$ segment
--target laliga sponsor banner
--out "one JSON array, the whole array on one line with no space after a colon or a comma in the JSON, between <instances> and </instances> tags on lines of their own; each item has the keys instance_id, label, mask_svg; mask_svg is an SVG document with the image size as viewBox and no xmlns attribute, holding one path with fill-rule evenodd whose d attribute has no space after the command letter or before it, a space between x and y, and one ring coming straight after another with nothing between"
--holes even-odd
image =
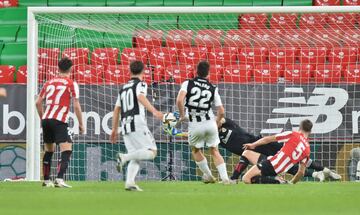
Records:
<instances>
[{"instance_id":1,"label":"laliga sponsor banner","mask_svg":"<svg viewBox=\"0 0 360 215\"><path fill-rule=\"evenodd\" d=\"M226 111L226 116L233 119L250 132L266 134L278 133L284 130L297 129L301 120L308 118L314 122L313 137L333 141L359 138L360 96L360 86L356 85L304 85L300 86L280 84L276 85L261 84L220 84L219 89ZM111 130L112 110L115 103L118 91L118 86L103 86L89 85L80 87L81 97L84 119L86 123L86 134L80 137L82 142L107 142ZM25 140L26 123L26 85L5 85L8 92L8 98L0 98L0 140ZM175 110L175 99L179 89L179 85L166 84L149 87L148 97L160 110L166 112ZM150 129L154 134L156 140L160 142L166 142L167 140L162 131L160 122L149 115L148 122ZM70 125L73 129L75 134L78 134L77 122L74 114L70 114Z\"/></svg>"}]
</instances>

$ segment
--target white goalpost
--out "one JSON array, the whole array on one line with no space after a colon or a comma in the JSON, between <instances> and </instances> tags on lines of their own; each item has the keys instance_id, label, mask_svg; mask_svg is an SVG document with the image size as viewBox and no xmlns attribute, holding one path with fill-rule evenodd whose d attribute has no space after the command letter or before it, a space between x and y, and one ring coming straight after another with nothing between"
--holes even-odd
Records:
<instances>
[{"instance_id":1,"label":"white goalpost","mask_svg":"<svg viewBox=\"0 0 360 215\"><path fill-rule=\"evenodd\" d=\"M212 66L210 80L219 86L219 92L225 105L226 115L250 133L266 135L297 128L301 119L308 118L315 124L312 139L312 159L337 171L347 180L349 152L353 148L360 145L358 123L360 115L360 74L360 6L324 7L303 7L32 7L28 7L27 107L26 180L38 182L41 178L41 165L42 143L40 121L35 108L35 98L44 82L55 75L57 62L63 55L74 61L73 77L80 85L80 97L86 128L86 135L78 135L76 120L71 116L70 125L75 133L73 156L66 177L70 180L118 180L124 177L122 173L117 173L115 169L115 153L124 149L123 144L111 145L108 140L111 129L111 117L119 86L129 79L128 67L129 62L136 59L146 63L145 80L149 86L148 94L155 106L164 112L176 111L175 101L180 82L194 76L195 65L201 60L208 60ZM156 139L159 150L156 161L142 163L139 178L146 180L158 180L171 175L178 180L198 180L197 170L185 139L167 137L161 130L161 123L148 114L148 124ZM223 150L229 173L239 158Z\"/></svg>"}]
</instances>

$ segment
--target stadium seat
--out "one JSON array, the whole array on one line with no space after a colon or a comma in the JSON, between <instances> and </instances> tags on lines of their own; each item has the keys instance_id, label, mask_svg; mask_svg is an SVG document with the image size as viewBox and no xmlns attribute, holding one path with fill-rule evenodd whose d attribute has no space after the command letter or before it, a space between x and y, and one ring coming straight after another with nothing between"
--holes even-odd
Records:
<instances>
[{"instance_id":1,"label":"stadium seat","mask_svg":"<svg viewBox=\"0 0 360 215\"><path fill-rule=\"evenodd\" d=\"M18 5L18 0L0 0L0 8L11 7L17 7Z\"/></svg>"},{"instance_id":2,"label":"stadium seat","mask_svg":"<svg viewBox=\"0 0 360 215\"><path fill-rule=\"evenodd\" d=\"M177 29L178 25L178 15L168 14L156 14L154 15L149 15L149 17L148 24L150 29L154 29L159 30L168 31L173 29Z\"/></svg>"},{"instance_id":3,"label":"stadium seat","mask_svg":"<svg viewBox=\"0 0 360 215\"><path fill-rule=\"evenodd\" d=\"M223 6L252 6L252 0L224 0L223 2Z\"/></svg>"},{"instance_id":4,"label":"stadium seat","mask_svg":"<svg viewBox=\"0 0 360 215\"><path fill-rule=\"evenodd\" d=\"M258 83L275 83L280 79L278 78L283 76L283 69L284 69L282 65L270 64L272 65L267 64L264 64L260 65L256 65L254 71L254 81Z\"/></svg>"},{"instance_id":5,"label":"stadium seat","mask_svg":"<svg viewBox=\"0 0 360 215\"><path fill-rule=\"evenodd\" d=\"M139 30L135 32L134 31L134 35L135 47L140 48L146 48L151 51L153 48L157 48L162 46L163 31L159 30Z\"/></svg>"},{"instance_id":6,"label":"stadium seat","mask_svg":"<svg viewBox=\"0 0 360 215\"><path fill-rule=\"evenodd\" d=\"M300 64L309 64L315 66L319 64L325 64L326 59L327 55L327 49L324 47L313 47L311 48L301 48L299 54L299 60Z\"/></svg>"},{"instance_id":7,"label":"stadium seat","mask_svg":"<svg viewBox=\"0 0 360 215\"><path fill-rule=\"evenodd\" d=\"M193 0L164 0L164 6L193 6Z\"/></svg>"},{"instance_id":8,"label":"stadium seat","mask_svg":"<svg viewBox=\"0 0 360 215\"><path fill-rule=\"evenodd\" d=\"M210 64L213 65L220 65L223 67L225 67L229 65L236 64L238 50L234 47L223 47L219 48L214 48L209 52L208 53L208 59Z\"/></svg>"},{"instance_id":9,"label":"stadium seat","mask_svg":"<svg viewBox=\"0 0 360 215\"><path fill-rule=\"evenodd\" d=\"M265 64L269 53L267 48L259 47L255 47L253 48L247 48L241 49L240 48L238 58L239 56L239 64L253 65L258 64Z\"/></svg>"},{"instance_id":10,"label":"stadium seat","mask_svg":"<svg viewBox=\"0 0 360 215\"><path fill-rule=\"evenodd\" d=\"M142 49L138 48L124 48L122 52L120 57L121 59L121 64L124 65L129 65L132 61L139 60L143 62L145 64L147 64L148 56L148 50L145 48Z\"/></svg>"},{"instance_id":11,"label":"stadium seat","mask_svg":"<svg viewBox=\"0 0 360 215\"><path fill-rule=\"evenodd\" d=\"M27 58L27 44L23 43L6 43L2 51L0 59L0 63L3 65L13 65L17 67L22 65L26 64Z\"/></svg>"},{"instance_id":12,"label":"stadium seat","mask_svg":"<svg viewBox=\"0 0 360 215\"><path fill-rule=\"evenodd\" d=\"M197 65L199 61L204 60L207 58L207 54L206 56L207 51L206 48L194 47L190 47L192 48L188 48L181 50L180 49L179 60L179 64L193 65Z\"/></svg>"},{"instance_id":13,"label":"stadium seat","mask_svg":"<svg viewBox=\"0 0 360 215\"><path fill-rule=\"evenodd\" d=\"M296 59L296 49L294 48L284 48L278 47L280 48L271 48L269 52L269 63L272 64L282 64L280 65L289 64L294 64Z\"/></svg>"},{"instance_id":14,"label":"stadium seat","mask_svg":"<svg viewBox=\"0 0 360 215\"><path fill-rule=\"evenodd\" d=\"M290 13L292 14L272 14L271 18L270 19L270 28L275 29L296 29L297 27L296 25L298 16L294 13Z\"/></svg>"},{"instance_id":15,"label":"stadium seat","mask_svg":"<svg viewBox=\"0 0 360 215\"><path fill-rule=\"evenodd\" d=\"M99 65L94 66L92 65L80 65L74 67L74 77L78 84L103 84L103 78L104 70L103 66Z\"/></svg>"},{"instance_id":16,"label":"stadium seat","mask_svg":"<svg viewBox=\"0 0 360 215\"><path fill-rule=\"evenodd\" d=\"M106 6L106 0L94 0L88 1L90 0L76 0L77 2L77 6L81 6L96 7Z\"/></svg>"},{"instance_id":17,"label":"stadium seat","mask_svg":"<svg viewBox=\"0 0 360 215\"><path fill-rule=\"evenodd\" d=\"M19 6L24 6L28 7L31 6L47 6L48 1L46 0L19 0Z\"/></svg>"},{"instance_id":18,"label":"stadium seat","mask_svg":"<svg viewBox=\"0 0 360 215\"><path fill-rule=\"evenodd\" d=\"M240 27L244 29L265 29L266 27L267 22L268 18L267 14L263 13L264 14L245 14L241 15L240 20Z\"/></svg>"},{"instance_id":19,"label":"stadium seat","mask_svg":"<svg viewBox=\"0 0 360 215\"><path fill-rule=\"evenodd\" d=\"M103 48L104 46L103 39L104 35L102 32L90 30L82 29L77 29L75 33L75 47L86 47L90 49L91 50L98 48Z\"/></svg>"},{"instance_id":20,"label":"stadium seat","mask_svg":"<svg viewBox=\"0 0 360 215\"><path fill-rule=\"evenodd\" d=\"M333 14L329 14L328 18L328 22L329 28L334 29L339 29L345 31L345 30L354 29L355 27L356 22L357 14L353 13L337 13Z\"/></svg>"},{"instance_id":21,"label":"stadium seat","mask_svg":"<svg viewBox=\"0 0 360 215\"><path fill-rule=\"evenodd\" d=\"M74 42L75 32L71 26L66 26L59 24L44 24L39 26L39 39L43 38L44 42L43 47L56 47L61 49L59 50L64 50L65 48L69 48L69 44L74 44ZM54 29L62 29L61 34L61 36L58 35L53 33Z\"/></svg>"},{"instance_id":22,"label":"stadium seat","mask_svg":"<svg viewBox=\"0 0 360 215\"><path fill-rule=\"evenodd\" d=\"M194 6L222 6L223 4L223 0L194 0Z\"/></svg>"},{"instance_id":23,"label":"stadium seat","mask_svg":"<svg viewBox=\"0 0 360 215\"><path fill-rule=\"evenodd\" d=\"M73 61L73 65L84 65L88 64L89 49L87 48L68 48L64 50L62 54L62 57L66 57L72 60Z\"/></svg>"},{"instance_id":24,"label":"stadium seat","mask_svg":"<svg viewBox=\"0 0 360 215\"><path fill-rule=\"evenodd\" d=\"M357 60L357 48L353 47L337 47L339 48L334 48L330 50L328 57L329 62L332 64L337 64L345 66L346 65L351 64L355 64Z\"/></svg>"},{"instance_id":25,"label":"stadium seat","mask_svg":"<svg viewBox=\"0 0 360 215\"><path fill-rule=\"evenodd\" d=\"M360 1L358 0L343 0L343 5L346 6L356 6L360 5Z\"/></svg>"},{"instance_id":26,"label":"stadium seat","mask_svg":"<svg viewBox=\"0 0 360 215\"><path fill-rule=\"evenodd\" d=\"M55 67L55 69L58 65L60 50L59 48L39 48L38 51L38 63L46 67Z\"/></svg>"},{"instance_id":27,"label":"stadium seat","mask_svg":"<svg viewBox=\"0 0 360 215\"><path fill-rule=\"evenodd\" d=\"M179 50L191 47L192 43L193 33L193 31L189 30L171 30L167 33L166 40L166 46L169 47L173 47Z\"/></svg>"},{"instance_id":28,"label":"stadium seat","mask_svg":"<svg viewBox=\"0 0 360 215\"><path fill-rule=\"evenodd\" d=\"M8 26L1 26L0 29L0 41L3 42L15 42L16 40L16 36L19 29L19 26L17 25L10 25Z\"/></svg>"},{"instance_id":29,"label":"stadium seat","mask_svg":"<svg viewBox=\"0 0 360 215\"><path fill-rule=\"evenodd\" d=\"M77 6L77 4L76 0L60 0L62 1L56 0L48 0L48 6Z\"/></svg>"},{"instance_id":30,"label":"stadium seat","mask_svg":"<svg viewBox=\"0 0 360 215\"><path fill-rule=\"evenodd\" d=\"M314 32L313 35L313 40L317 47L318 46L325 47L329 49L333 48L334 47L339 47L342 45L341 42L343 36L342 32L338 30L328 29L326 30L319 30Z\"/></svg>"},{"instance_id":31,"label":"stadium seat","mask_svg":"<svg viewBox=\"0 0 360 215\"><path fill-rule=\"evenodd\" d=\"M208 21L209 29L230 30L231 29L238 29L239 25L239 16L238 14L234 14L230 13L232 14L218 14L210 16L209 15Z\"/></svg>"},{"instance_id":32,"label":"stadium seat","mask_svg":"<svg viewBox=\"0 0 360 215\"><path fill-rule=\"evenodd\" d=\"M282 0L253 0L253 6L281 6L282 4Z\"/></svg>"},{"instance_id":33,"label":"stadium seat","mask_svg":"<svg viewBox=\"0 0 360 215\"><path fill-rule=\"evenodd\" d=\"M27 42L27 27L25 26L21 26L17 34L16 41L17 42Z\"/></svg>"},{"instance_id":34,"label":"stadium seat","mask_svg":"<svg viewBox=\"0 0 360 215\"><path fill-rule=\"evenodd\" d=\"M164 79L167 80L173 81L178 84L180 84L186 80L194 77L194 69L195 69L193 65L172 65L167 67L166 68L164 74Z\"/></svg>"},{"instance_id":35,"label":"stadium seat","mask_svg":"<svg viewBox=\"0 0 360 215\"><path fill-rule=\"evenodd\" d=\"M360 30L355 29L357 30L352 30L346 31L344 35L342 40L345 47L346 46L351 46L360 47Z\"/></svg>"},{"instance_id":36,"label":"stadium seat","mask_svg":"<svg viewBox=\"0 0 360 215\"><path fill-rule=\"evenodd\" d=\"M344 78L345 82L350 83L360 83L360 66L358 64L354 65L356 64L352 65L347 66L347 67L344 72Z\"/></svg>"},{"instance_id":37,"label":"stadium seat","mask_svg":"<svg viewBox=\"0 0 360 215\"><path fill-rule=\"evenodd\" d=\"M234 64L236 65L230 65L225 68L223 81L227 83L244 83L249 82L251 81L253 66L249 65L245 65L241 64L240 65Z\"/></svg>"},{"instance_id":38,"label":"stadium seat","mask_svg":"<svg viewBox=\"0 0 360 215\"><path fill-rule=\"evenodd\" d=\"M127 34L126 32L122 33L104 33L104 47L108 48L109 47L117 48L121 51L125 48L132 48L133 46L133 38L131 34Z\"/></svg>"},{"instance_id":39,"label":"stadium seat","mask_svg":"<svg viewBox=\"0 0 360 215\"><path fill-rule=\"evenodd\" d=\"M285 82L286 81L294 83L309 83L314 71L314 67L312 65L306 64L293 64L289 65L286 65L284 73Z\"/></svg>"},{"instance_id":40,"label":"stadium seat","mask_svg":"<svg viewBox=\"0 0 360 215\"><path fill-rule=\"evenodd\" d=\"M38 82L41 83L45 82L46 80L50 80L55 77L58 73L58 67L48 67L41 65L39 65L38 68Z\"/></svg>"},{"instance_id":41,"label":"stadium seat","mask_svg":"<svg viewBox=\"0 0 360 215\"><path fill-rule=\"evenodd\" d=\"M5 8L1 9L0 20L0 25L26 25L27 23L27 9L26 7L22 8L13 7L11 8Z\"/></svg>"},{"instance_id":42,"label":"stadium seat","mask_svg":"<svg viewBox=\"0 0 360 215\"><path fill-rule=\"evenodd\" d=\"M341 81L342 66L340 65L331 64L325 65L327 64L323 65L317 65L314 74L315 81L318 83L337 83Z\"/></svg>"},{"instance_id":43,"label":"stadium seat","mask_svg":"<svg viewBox=\"0 0 360 215\"><path fill-rule=\"evenodd\" d=\"M105 67L106 66L110 65L114 65L118 64L119 54L119 49L117 48L97 48L96 50L95 48L91 55L91 64L94 65L101 65Z\"/></svg>"},{"instance_id":44,"label":"stadium seat","mask_svg":"<svg viewBox=\"0 0 360 215\"><path fill-rule=\"evenodd\" d=\"M163 6L163 0L136 0L135 3L136 6Z\"/></svg>"},{"instance_id":45,"label":"stadium seat","mask_svg":"<svg viewBox=\"0 0 360 215\"><path fill-rule=\"evenodd\" d=\"M0 65L0 84L7 84L14 83L14 76L16 69L14 66L8 65Z\"/></svg>"},{"instance_id":46,"label":"stadium seat","mask_svg":"<svg viewBox=\"0 0 360 215\"><path fill-rule=\"evenodd\" d=\"M303 29L305 30L299 29L295 29L297 30L289 30L285 31L281 39L284 46L285 47L294 47L298 48L303 47L308 47L312 44L313 40L312 35L312 31L308 29Z\"/></svg>"},{"instance_id":47,"label":"stadium seat","mask_svg":"<svg viewBox=\"0 0 360 215\"><path fill-rule=\"evenodd\" d=\"M307 29L314 30L318 29L325 28L325 27L327 23L327 19L328 15L324 13L306 13L302 14L299 20L299 28L302 29Z\"/></svg>"},{"instance_id":48,"label":"stadium seat","mask_svg":"<svg viewBox=\"0 0 360 215\"><path fill-rule=\"evenodd\" d=\"M272 47L282 46L282 40L284 32L282 30L278 29L259 29L255 31L253 37L253 42L254 46L261 47L271 48Z\"/></svg>"},{"instance_id":49,"label":"stadium seat","mask_svg":"<svg viewBox=\"0 0 360 215\"><path fill-rule=\"evenodd\" d=\"M314 0L314 6L340 6L340 0Z\"/></svg>"},{"instance_id":50,"label":"stadium seat","mask_svg":"<svg viewBox=\"0 0 360 215\"><path fill-rule=\"evenodd\" d=\"M104 76L105 84L113 84L117 85L126 83L129 80L130 76L129 69L129 65L109 65L105 71L104 72Z\"/></svg>"},{"instance_id":51,"label":"stadium seat","mask_svg":"<svg viewBox=\"0 0 360 215\"><path fill-rule=\"evenodd\" d=\"M25 84L27 83L27 65L22 65L24 66L20 66L17 71L16 74L16 83Z\"/></svg>"},{"instance_id":52,"label":"stadium seat","mask_svg":"<svg viewBox=\"0 0 360 215\"><path fill-rule=\"evenodd\" d=\"M134 6L135 4L135 0L120 0L122 1L116 0L106 0L106 5L109 6Z\"/></svg>"},{"instance_id":53,"label":"stadium seat","mask_svg":"<svg viewBox=\"0 0 360 215\"><path fill-rule=\"evenodd\" d=\"M210 73L208 78L210 82L216 84L220 82L221 80L222 82L224 71L224 67L220 66L222 65L217 65L215 66L210 66L210 70L209 73ZM196 68L194 71L194 76L198 75L196 73Z\"/></svg>"},{"instance_id":54,"label":"stadium seat","mask_svg":"<svg viewBox=\"0 0 360 215\"><path fill-rule=\"evenodd\" d=\"M149 61L150 65L155 66L161 66L165 68L166 67L170 65L176 64L177 58L177 50L174 48L160 47L162 48L156 48L151 51L149 57Z\"/></svg>"},{"instance_id":55,"label":"stadium seat","mask_svg":"<svg viewBox=\"0 0 360 215\"><path fill-rule=\"evenodd\" d=\"M124 30L125 28L127 32L135 31L138 29L146 29L148 28L148 24L149 16L144 14L121 14L119 17L119 25L121 25Z\"/></svg>"},{"instance_id":56,"label":"stadium seat","mask_svg":"<svg viewBox=\"0 0 360 215\"><path fill-rule=\"evenodd\" d=\"M209 52L212 48L217 47L221 47L221 38L223 34L223 31L221 30L210 29L206 30L200 30L198 31L194 41L196 46L202 47L206 47L208 50Z\"/></svg>"},{"instance_id":57,"label":"stadium seat","mask_svg":"<svg viewBox=\"0 0 360 215\"><path fill-rule=\"evenodd\" d=\"M252 36L252 30L250 29L239 29L237 30L231 30L227 31L226 35L224 38L224 46L231 47L245 48L246 47L251 46Z\"/></svg>"},{"instance_id":58,"label":"stadium seat","mask_svg":"<svg viewBox=\"0 0 360 215\"><path fill-rule=\"evenodd\" d=\"M209 15L207 14L180 14L178 19L178 23L179 29L185 30L189 30L190 29L194 31L202 29L207 29L208 27L208 23Z\"/></svg>"},{"instance_id":59,"label":"stadium seat","mask_svg":"<svg viewBox=\"0 0 360 215\"><path fill-rule=\"evenodd\" d=\"M313 4L312 0L283 0L283 6L312 6L312 2Z\"/></svg>"}]
</instances>

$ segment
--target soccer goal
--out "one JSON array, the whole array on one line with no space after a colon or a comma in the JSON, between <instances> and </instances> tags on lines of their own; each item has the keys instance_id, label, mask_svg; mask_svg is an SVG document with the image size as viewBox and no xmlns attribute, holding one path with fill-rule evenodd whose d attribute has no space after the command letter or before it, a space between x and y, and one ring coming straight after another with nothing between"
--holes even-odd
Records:
<instances>
[{"instance_id":1,"label":"soccer goal","mask_svg":"<svg viewBox=\"0 0 360 215\"><path fill-rule=\"evenodd\" d=\"M360 91L360 67L359 63L360 49L360 7L116 7L85 8L79 7L29 7L28 12L28 65L27 102L27 167L26 176L28 180L40 180L42 145L40 122L35 109L34 99L43 83L56 75L58 59L66 56L74 61L73 77L80 85L80 97L87 133L79 136L75 117L70 116L70 124L75 134L73 155L66 178L70 180L118 180L125 176L115 171L115 153L125 150L123 144L110 145L111 118L119 87L129 79L128 64L134 60L141 60L146 64L145 79L149 86L148 94L155 106L164 112L176 111L175 100L180 83L189 78L194 77L195 67L200 60L207 60L211 63L210 81L218 85L220 94L225 105L226 117L231 118L250 133L266 135L297 128L301 119L308 118L315 122L311 139L313 159L337 171L347 180L349 151L359 143ZM144 180L158 180L171 176L178 180L199 180L199 176L188 145L186 139L168 137L162 132L161 123L148 115L148 124L156 139L159 151L155 162L142 162L139 177ZM230 172L239 158L222 149Z\"/></svg>"}]
</instances>

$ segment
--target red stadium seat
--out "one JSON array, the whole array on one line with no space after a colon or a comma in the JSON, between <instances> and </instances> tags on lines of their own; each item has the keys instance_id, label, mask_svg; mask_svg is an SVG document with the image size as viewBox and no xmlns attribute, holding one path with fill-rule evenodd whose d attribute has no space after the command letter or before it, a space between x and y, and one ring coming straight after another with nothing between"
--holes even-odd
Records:
<instances>
[{"instance_id":1,"label":"red stadium seat","mask_svg":"<svg viewBox=\"0 0 360 215\"><path fill-rule=\"evenodd\" d=\"M129 65L109 65L105 71L104 72L104 76L105 84L114 84L116 85L125 83L129 80L130 76Z\"/></svg>"},{"instance_id":2,"label":"red stadium seat","mask_svg":"<svg viewBox=\"0 0 360 215\"><path fill-rule=\"evenodd\" d=\"M60 50L59 48L39 48L38 51L38 63L41 65L48 67L57 67L58 65Z\"/></svg>"},{"instance_id":3,"label":"red stadium seat","mask_svg":"<svg viewBox=\"0 0 360 215\"><path fill-rule=\"evenodd\" d=\"M118 62L119 49L117 48L97 48L92 52L91 59L91 64L94 65L100 65L105 66L112 65L116 65Z\"/></svg>"},{"instance_id":4,"label":"red stadium seat","mask_svg":"<svg viewBox=\"0 0 360 215\"><path fill-rule=\"evenodd\" d=\"M249 65L245 65L241 64L239 65L235 64L237 65L230 65L225 68L224 75L224 80L222 81L229 83L243 83L250 82L252 74L253 66Z\"/></svg>"},{"instance_id":5,"label":"red stadium seat","mask_svg":"<svg viewBox=\"0 0 360 215\"><path fill-rule=\"evenodd\" d=\"M26 84L27 82L27 65L24 65L19 67L17 72L16 75L16 83Z\"/></svg>"},{"instance_id":6,"label":"red stadium seat","mask_svg":"<svg viewBox=\"0 0 360 215\"><path fill-rule=\"evenodd\" d=\"M340 6L340 0L314 0L313 2L314 6Z\"/></svg>"},{"instance_id":7,"label":"red stadium seat","mask_svg":"<svg viewBox=\"0 0 360 215\"><path fill-rule=\"evenodd\" d=\"M254 46L270 48L276 46L282 46L282 40L284 32L282 30L278 29L259 29L255 31L254 30L253 41Z\"/></svg>"},{"instance_id":8,"label":"red stadium seat","mask_svg":"<svg viewBox=\"0 0 360 215\"><path fill-rule=\"evenodd\" d=\"M78 65L80 66L76 66L74 70L74 76L76 81L80 84L103 84L103 78L104 70L103 66L99 65L95 66L91 65Z\"/></svg>"},{"instance_id":9,"label":"red stadium seat","mask_svg":"<svg viewBox=\"0 0 360 215\"><path fill-rule=\"evenodd\" d=\"M360 5L360 1L358 0L343 0L343 5L346 6L355 6Z\"/></svg>"},{"instance_id":10,"label":"red stadium seat","mask_svg":"<svg viewBox=\"0 0 360 215\"><path fill-rule=\"evenodd\" d=\"M201 60L205 60L207 57L206 52L207 54L207 50L206 48L196 47L190 47L192 48L187 48L180 51L179 58L179 62L180 64L193 65L197 65Z\"/></svg>"},{"instance_id":11,"label":"red stadium seat","mask_svg":"<svg viewBox=\"0 0 360 215\"><path fill-rule=\"evenodd\" d=\"M63 57L66 57L72 60L73 61L73 65L87 65L88 63L89 49L87 48L66 48L63 52Z\"/></svg>"},{"instance_id":12,"label":"red stadium seat","mask_svg":"<svg viewBox=\"0 0 360 215\"><path fill-rule=\"evenodd\" d=\"M302 14L299 20L299 28L302 29L308 29L312 30L321 29L325 27L327 23L327 19L328 15L324 13L305 13L303 14Z\"/></svg>"},{"instance_id":13,"label":"red stadium seat","mask_svg":"<svg viewBox=\"0 0 360 215\"><path fill-rule=\"evenodd\" d=\"M315 81L318 83L336 83L340 82L341 79L342 67L341 65L330 64L328 65L318 65L315 70L314 75Z\"/></svg>"},{"instance_id":14,"label":"red stadium seat","mask_svg":"<svg viewBox=\"0 0 360 215\"><path fill-rule=\"evenodd\" d=\"M265 64L268 56L269 54L268 49L261 47L255 47L253 48L246 48L239 50L239 64L253 65L256 64Z\"/></svg>"},{"instance_id":15,"label":"red stadium seat","mask_svg":"<svg viewBox=\"0 0 360 215\"><path fill-rule=\"evenodd\" d=\"M211 83L215 83L215 84L220 82L223 78L224 71L224 67L223 67L220 65L216 65L214 66L210 66L209 76L208 78ZM196 69L194 69L194 76L196 76Z\"/></svg>"},{"instance_id":16,"label":"red stadium seat","mask_svg":"<svg viewBox=\"0 0 360 215\"><path fill-rule=\"evenodd\" d=\"M284 76L285 80L290 82L297 83L309 83L311 77L312 77L314 70L313 66L308 64L291 64L293 65L288 65L285 67Z\"/></svg>"},{"instance_id":17,"label":"red stadium seat","mask_svg":"<svg viewBox=\"0 0 360 215\"><path fill-rule=\"evenodd\" d=\"M240 25L242 29L266 29L266 26L268 18L267 14L263 13L264 14L245 14L241 15L240 20Z\"/></svg>"},{"instance_id":18,"label":"red stadium seat","mask_svg":"<svg viewBox=\"0 0 360 215\"><path fill-rule=\"evenodd\" d=\"M349 65L344 72L344 80L348 83L360 83L360 66L358 65Z\"/></svg>"},{"instance_id":19,"label":"red stadium seat","mask_svg":"<svg viewBox=\"0 0 360 215\"><path fill-rule=\"evenodd\" d=\"M294 48L271 48L269 54L269 63L272 64L294 64L296 59L296 49Z\"/></svg>"},{"instance_id":20,"label":"red stadium seat","mask_svg":"<svg viewBox=\"0 0 360 215\"><path fill-rule=\"evenodd\" d=\"M140 48L146 48L150 51L154 48L156 48L161 47L162 43L163 33L163 31L159 30L139 30L134 33L134 35L135 47Z\"/></svg>"},{"instance_id":21,"label":"red stadium seat","mask_svg":"<svg viewBox=\"0 0 360 215\"><path fill-rule=\"evenodd\" d=\"M223 31L221 30L211 29L207 29L205 30L199 30L195 38L195 45L199 46L200 47L206 47L208 50L209 52L212 48L217 47L221 47L221 38L223 34Z\"/></svg>"},{"instance_id":22,"label":"red stadium seat","mask_svg":"<svg viewBox=\"0 0 360 215\"><path fill-rule=\"evenodd\" d=\"M0 65L0 84L5 84L14 83L14 74L16 70L16 68L14 66L10 65Z\"/></svg>"},{"instance_id":23,"label":"red stadium seat","mask_svg":"<svg viewBox=\"0 0 360 215\"><path fill-rule=\"evenodd\" d=\"M252 38L251 40L252 34L252 30L248 29L240 29L238 30L229 30L224 38L224 46L231 47L239 47L244 48L248 46L252 46L251 45Z\"/></svg>"},{"instance_id":24,"label":"red stadium seat","mask_svg":"<svg viewBox=\"0 0 360 215\"><path fill-rule=\"evenodd\" d=\"M321 30L315 31L313 35L313 39L314 43L318 46L325 47L328 49L330 49L334 47L340 47L341 45L341 40L343 37L343 33L338 30L332 30L329 29L325 30Z\"/></svg>"},{"instance_id":25,"label":"red stadium seat","mask_svg":"<svg viewBox=\"0 0 360 215\"><path fill-rule=\"evenodd\" d=\"M277 14L272 14L272 16L270 19L270 27L273 29L295 29L297 28L296 24L298 16L294 13L288 14L283 14L279 13Z\"/></svg>"},{"instance_id":26,"label":"red stadium seat","mask_svg":"<svg viewBox=\"0 0 360 215\"><path fill-rule=\"evenodd\" d=\"M298 48L303 47L309 47L312 42L312 36L311 38L312 32L311 30L288 30L283 34L282 38L282 42L285 48L286 47L294 47Z\"/></svg>"},{"instance_id":27,"label":"red stadium seat","mask_svg":"<svg viewBox=\"0 0 360 215\"><path fill-rule=\"evenodd\" d=\"M266 64L261 64L263 65L256 65L254 71L254 78L255 82L260 83L276 83L283 74L283 66L274 64L270 65Z\"/></svg>"},{"instance_id":28,"label":"red stadium seat","mask_svg":"<svg viewBox=\"0 0 360 215\"><path fill-rule=\"evenodd\" d=\"M342 40L344 44L344 46L351 46L360 47L360 31L358 30L347 30L344 35ZM359 1L360 3L360 0Z\"/></svg>"},{"instance_id":29,"label":"red stadium seat","mask_svg":"<svg viewBox=\"0 0 360 215\"><path fill-rule=\"evenodd\" d=\"M0 0L0 8L11 7L17 7L18 5L18 0Z\"/></svg>"},{"instance_id":30,"label":"red stadium seat","mask_svg":"<svg viewBox=\"0 0 360 215\"><path fill-rule=\"evenodd\" d=\"M357 17L355 13L336 13L334 14L329 14L328 20L329 28L334 29L339 29L343 30L354 29L355 27L356 21L356 17Z\"/></svg>"},{"instance_id":31,"label":"red stadium seat","mask_svg":"<svg viewBox=\"0 0 360 215\"><path fill-rule=\"evenodd\" d=\"M166 38L166 46L169 47L173 47L177 49L178 50L191 47L192 43L193 33L193 31L189 30L170 30L167 35Z\"/></svg>"},{"instance_id":32,"label":"red stadium seat","mask_svg":"<svg viewBox=\"0 0 360 215\"><path fill-rule=\"evenodd\" d=\"M310 48L302 48L300 49L299 58L300 64L308 64L313 65L324 64L326 60L327 53L327 49L324 47L314 47Z\"/></svg>"},{"instance_id":33,"label":"red stadium seat","mask_svg":"<svg viewBox=\"0 0 360 215\"><path fill-rule=\"evenodd\" d=\"M152 66L160 65L164 67L171 65L176 64L177 58L177 52L176 48L171 48L164 47L160 48L156 48L152 50L149 56L149 61Z\"/></svg>"},{"instance_id":34,"label":"red stadium seat","mask_svg":"<svg viewBox=\"0 0 360 215\"><path fill-rule=\"evenodd\" d=\"M190 65L172 65L167 67L164 74L165 76L165 80L172 80L176 83L180 84L186 80L194 77L194 66Z\"/></svg>"},{"instance_id":35,"label":"red stadium seat","mask_svg":"<svg viewBox=\"0 0 360 215\"><path fill-rule=\"evenodd\" d=\"M139 60L143 62L145 64L147 64L148 54L148 50L145 48L124 48L122 52L120 57L121 59L121 64L124 65L129 65L132 61Z\"/></svg>"},{"instance_id":36,"label":"red stadium seat","mask_svg":"<svg viewBox=\"0 0 360 215\"><path fill-rule=\"evenodd\" d=\"M349 64L355 64L357 60L357 49L352 47L340 47L338 48L334 48L330 50L328 57L330 63L335 64L339 64L345 66Z\"/></svg>"},{"instance_id":37,"label":"red stadium seat","mask_svg":"<svg viewBox=\"0 0 360 215\"><path fill-rule=\"evenodd\" d=\"M53 78L57 75L58 71L58 68L56 67L46 67L42 65L39 65L38 68L38 83L43 83L47 80L49 80ZM27 82L27 65L24 65L19 67L17 72L16 75L16 83L26 84Z\"/></svg>"},{"instance_id":38,"label":"red stadium seat","mask_svg":"<svg viewBox=\"0 0 360 215\"><path fill-rule=\"evenodd\" d=\"M236 64L237 54L237 49L234 47L224 47L222 48L214 48L208 53L209 63L212 65L220 65L224 67L228 65L235 64Z\"/></svg>"}]
</instances>

